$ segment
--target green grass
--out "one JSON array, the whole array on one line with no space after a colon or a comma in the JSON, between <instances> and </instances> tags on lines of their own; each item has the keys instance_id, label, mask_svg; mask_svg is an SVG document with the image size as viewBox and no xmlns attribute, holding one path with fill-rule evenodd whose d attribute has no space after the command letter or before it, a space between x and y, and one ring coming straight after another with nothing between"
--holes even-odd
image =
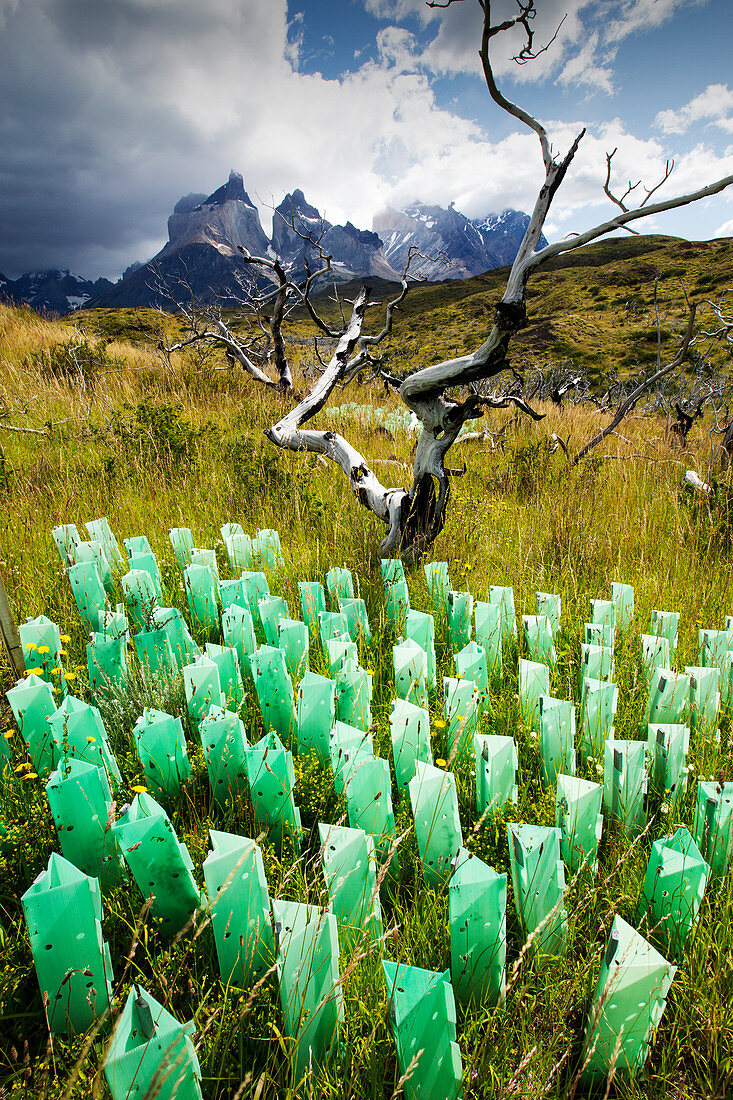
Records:
<instances>
[{"instance_id":1,"label":"green grass","mask_svg":"<svg viewBox=\"0 0 733 1100\"><path fill-rule=\"evenodd\" d=\"M161 564L167 600L188 612L167 534L171 526L191 526L198 545L216 547L223 575L227 575L219 526L237 519L249 530L278 528L287 565L269 581L298 610L297 579L322 579L334 563L351 568L368 607L374 640L362 663L374 670L374 751L388 757L392 629L385 619L377 554L381 526L356 503L340 475L313 456L282 453L269 446L261 430L281 414L281 402L232 372L211 373L192 360L103 379L86 390L41 375L29 357L35 342L58 339L58 326L30 335L12 311L0 312L0 367L19 424L55 424L48 436L4 434L0 505L3 578L18 618L46 613L70 635L68 667L85 666L83 631L50 534L53 525L107 515L118 537L147 533ZM533 612L536 590L561 593L564 613L554 694L573 697L582 628L592 596L608 597L612 579L629 581L636 589L636 620L617 650L618 737L643 737L638 641L654 606L681 611L677 668L697 663L697 628L720 627L733 606L730 514L687 497L679 485L688 466L707 476L711 424L696 423L684 455L666 440L662 419L634 419L609 440L572 474L545 443L551 430L580 445L598 425L594 412L549 410L545 422L510 425L493 451L486 442L455 449L452 465L469 464L465 476L454 479L448 521L431 557L448 562L453 586L485 600L491 584L513 584L518 613ZM592 990L614 912L636 925L638 900L651 842L670 830L659 799L649 798L649 830L634 847L607 822L596 881L583 877L569 887L568 955L543 967L520 953L522 942L509 889L507 916L509 986L504 1010L458 1007L457 1035L463 1058L465 1097L584 1095L577 1081L580 1045ZM274 976L253 993L221 985L210 926L202 922L172 943L164 941L149 918L137 929L143 899L133 884L105 895L104 933L112 950L117 1004L123 1003L132 980L139 981L181 1020L195 1019L206 1098L296 1096L287 1055ZM2 819L18 839L0 850L0 1088L8 1095L49 1097L107 1095L99 1072L106 1036L48 1039L19 899L58 845L41 781L11 778L2 789ZM450 964L447 891L425 886L412 831L400 845L400 878L382 886L385 943L343 948L345 1019L340 1052L301 1095L391 1097L400 1075L389 1027L380 955L440 971ZM733 901L728 878L708 889L687 958L681 961L646 1069L632 1083L617 1077L609 1095L632 1098L723 1097L733 1090ZM537 742L518 717L515 650L509 648L502 682L494 682L487 730L514 735L519 746L519 802L478 825L471 768L458 764L456 772L462 828L468 846L500 872L509 872L506 821L554 823L554 791L541 791ZM302 853L262 841L270 894L320 904L326 895L317 856L317 821L338 820L345 808L324 772L298 760L298 789L306 840ZM193 772L180 797L165 804L177 831L191 852L199 885L211 827L257 836L250 802L220 810L211 799L202 748L189 730L179 690L166 702L184 718ZM409 482L412 441L352 424L348 438L370 458L385 482ZM110 740L124 777L118 809L141 774L131 739L131 724L152 697L136 691L126 708L106 711ZM729 719L723 719L721 743L695 736L689 754L697 775L733 777ZM446 307L460 312L439 340L457 339L463 305L438 301L449 290L424 288L435 295L435 310L421 322L427 332ZM112 343L108 354L122 366L147 362L145 348ZM445 622L437 621L438 676L453 672ZM414 607L431 609L424 577L419 569L407 576ZM381 387L365 386L343 399L395 407ZM257 702L249 695L245 707L247 731L253 740L261 727ZM690 826L697 783L691 780L678 819ZM410 830L410 805L394 800L398 831ZM434 757L446 756L443 731L433 727ZM492 431L511 421L511 412L496 412L488 425ZM10 740L15 764L25 760L17 735ZM431 717L440 715L439 699L431 698ZM28 417L17 411L33 397ZM3 666L4 691L13 679Z\"/></svg>"}]
</instances>

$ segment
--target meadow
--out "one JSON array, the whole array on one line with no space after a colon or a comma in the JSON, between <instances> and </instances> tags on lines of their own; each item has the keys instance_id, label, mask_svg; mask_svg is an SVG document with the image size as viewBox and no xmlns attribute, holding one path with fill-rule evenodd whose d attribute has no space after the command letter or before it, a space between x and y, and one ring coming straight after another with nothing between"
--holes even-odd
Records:
<instances>
[{"instance_id":1,"label":"meadow","mask_svg":"<svg viewBox=\"0 0 733 1100\"><path fill-rule=\"evenodd\" d=\"M166 601L189 615L183 583L167 534L171 527L191 527L197 546L215 548L222 578L230 575L220 527L236 520L248 531L277 529L286 562L268 580L297 614L299 579L322 580L331 565L348 567L367 606L373 638L361 661L374 672L373 731L375 754L391 759L389 712L394 693L392 651L397 631L386 615L378 557L379 525L352 497L343 478L315 456L291 455L272 448L261 433L284 412L281 401L211 354L161 358L116 316L87 319L88 373L65 368L55 345L68 341L79 318L56 323L0 305L0 421L21 429L0 434L0 568L17 620L45 613L68 636L66 666L77 694L86 696L86 637L50 530L106 515L117 538L147 534L160 563ZM574 470L547 439L555 431L577 448L604 420L593 407L547 407L539 425L503 410L490 415L491 438L454 448L452 463L467 470L454 480L449 519L429 558L447 562L452 586L487 601L490 585L513 585L518 615L535 613L535 592L559 593L563 603L551 694L577 701L580 646L591 598L610 598L612 580L634 585L635 618L616 644L617 738L644 739L645 682L638 643L654 607L680 612L676 669L698 664L698 629L720 628L733 609L733 494L729 470L708 501L680 487L686 468L708 477L712 436L709 420L697 421L683 451L669 436L663 416L635 415ZM144 899L132 884L105 892L103 930L111 949L118 1007L137 980L181 1021L193 1019L205 1098L394 1097L401 1076L388 1021L381 957L439 971L450 965L447 889L431 889L423 880L409 801L393 792L401 870L381 887L385 934L381 942L341 940L345 1016L339 1051L300 1088L293 1077L273 973L252 991L222 981L206 912L171 942L142 911ZM705 730L690 740L688 787L674 817L663 797L647 795L647 827L634 843L607 819L596 873L567 877L568 942L565 957L539 960L523 946L509 882L507 908L507 984L502 1008L457 1005L465 1098L582 1096L580 1051L589 1006L614 913L638 928L639 897L652 843L679 823L691 828L698 778L733 779L730 713L720 716L720 743ZM0 838L0 1096L83 1097L108 1095L100 1069L109 1030L69 1038L48 1033L19 900L58 845L42 781L31 774L9 710L3 703L13 768L4 774L0 818L7 834ZM647 1064L633 1080L617 1073L604 1094L627 1098L726 1097L733 1089L733 899L728 876L708 884L700 915L674 979ZM555 825L555 790L542 788L538 740L519 713L516 659L524 653L521 640L505 648L503 677L494 677L482 731L512 735L518 744L518 800L478 820L472 765L453 762L465 846L500 872L509 872L507 821ZM325 905L327 893L320 865L318 823L344 820L345 804L325 770L296 757L296 798L305 828L302 847L260 838L270 896ZM181 690L167 695L164 708L182 717L193 771L179 798L164 803L180 839L188 846L199 886L211 828L258 838L250 801L219 807L211 795L203 751L189 725ZM135 675L127 705L102 708L108 735L123 778L116 805L131 801L142 778L130 731L143 706L162 705L155 686ZM413 440L349 419L342 427L387 484L409 484ZM379 384L366 383L343 394L343 400L395 409L397 401ZM441 693L430 695L433 757L447 760ZM444 615L436 618L437 677L453 674L453 657ZM412 607L433 611L423 571L415 567L407 576ZM257 698L248 690L243 713L250 743L264 733ZM440 346L465 339L463 313L440 328ZM410 340L420 344L420 321L409 316ZM434 309L460 312L463 306L435 301ZM15 680L3 663L3 693ZM315 644L311 667L324 670ZM577 774L597 779L590 765Z\"/></svg>"}]
</instances>

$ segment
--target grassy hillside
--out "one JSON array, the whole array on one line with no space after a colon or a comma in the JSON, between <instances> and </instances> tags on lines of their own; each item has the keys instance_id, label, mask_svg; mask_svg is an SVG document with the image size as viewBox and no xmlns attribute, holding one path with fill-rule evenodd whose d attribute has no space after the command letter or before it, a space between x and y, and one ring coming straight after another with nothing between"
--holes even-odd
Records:
<instances>
[{"instance_id":1,"label":"grassy hillside","mask_svg":"<svg viewBox=\"0 0 733 1100\"><path fill-rule=\"evenodd\" d=\"M198 546L215 547L222 576L230 575L219 530L228 521L279 530L286 565L268 580L298 614L298 579L321 579L334 564L350 567L367 605L374 641L360 656L374 674L374 752L391 759L389 711L394 692L391 646L396 635L385 614L377 552L380 526L352 497L343 479L317 457L276 451L261 430L283 413L280 397L263 392L215 355L162 356L140 336L135 313L98 312L53 323L0 306L0 423L25 430L0 429L0 569L17 618L46 614L69 636L65 661L79 695L86 697L86 638L50 534L53 526L107 515L118 538L146 533L161 563L165 600L189 613L168 537L169 527L190 526ZM643 740L646 688L638 650L653 607L680 611L677 669L696 664L699 627L720 627L733 609L733 485L722 478L712 507L680 489L685 468L708 477L711 422L696 422L684 452L671 442L662 418L633 418L572 473L546 443L551 431L579 446L605 419L586 407L560 411L548 406L539 425L498 411L486 420L497 441L455 448L453 465L468 464L465 476L455 478L448 522L430 557L448 562L452 586L485 601L493 584L513 585L518 614L534 612L536 591L560 593L563 610L552 694L577 701L580 644L592 597L609 597L612 579L631 583L636 593L636 619L616 647L617 737ZM352 1096L357 1100L393 1097L400 1074L389 1028L381 956L440 971L449 966L448 891L429 888L422 877L409 802L393 792L398 831L404 831L397 881L382 884L385 942L340 943L345 1011L341 1050L299 1094L293 1085L274 975L251 995L220 978L211 926L204 921L171 944L148 918L137 928L143 898L132 884L105 893L103 930L111 948L118 1005L138 980L180 1020L194 1019L206 1099ZM579 1097L580 1048L590 1000L614 913L657 938L639 919L639 897L652 842L679 822L691 827L699 777L733 780L730 714L722 715L720 743L708 728L691 738L687 792L673 814L662 793L648 795L646 831L632 846L617 824L605 822L598 876L582 875L569 886L567 956L541 965L527 952L508 889L506 1007L458 1006L457 1025L466 1097ZM613 369L618 354L646 355L654 272L672 331L681 317L679 277L691 291L716 293L733 283L729 241L691 246L670 240L626 238L596 247L532 280L531 321L521 352L539 363L554 355ZM3 701L13 772L3 779L0 820L10 834L0 841L0 1089L9 1095L56 1098L107 1095L99 1070L106 1039L48 1037L19 898L59 847L42 782L25 767L26 753ZM733 1090L733 895L729 876L708 887L688 953L681 960L646 1068L633 1082L617 1075L608 1095L638 1100L728 1096ZM464 843L500 873L509 873L508 820L554 825L555 789L541 787L538 741L518 711L516 646L508 645L482 730L513 735L519 747L518 803L478 820L472 763L454 762ZM211 828L259 836L249 799L221 810L211 797L203 751L189 725L180 689L165 697L138 680L126 706L105 708L106 727L123 776L116 807L132 799L143 778L130 730L143 705L165 705L183 718L193 771L180 796L165 803L178 835L190 850L199 886ZM463 283L419 287L410 295L389 352L399 364L430 362L479 340L502 285L500 272ZM296 791L306 833L302 851L261 839L270 895L323 904L326 893L318 856L317 823L340 820L346 808L326 772L298 759ZM409 484L413 441L348 419L343 424L387 484ZM333 397L394 410L397 401L380 386L369 384ZM440 692L429 698L433 756L448 761ZM437 619L438 678L454 672L444 615ZM243 714L250 742L263 732L259 705L249 689ZM432 609L422 570L407 575L413 607ZM87 351L73 353L53 350L84 325ZM532 349L542 325L549 326L550 347ZM595 761L578 773L597 780ZM2 663L3 692L14 679ZM312 667L324 670L314 644ZM633 297L641 313L624 308Z\"/></svg>"}]
</instances>

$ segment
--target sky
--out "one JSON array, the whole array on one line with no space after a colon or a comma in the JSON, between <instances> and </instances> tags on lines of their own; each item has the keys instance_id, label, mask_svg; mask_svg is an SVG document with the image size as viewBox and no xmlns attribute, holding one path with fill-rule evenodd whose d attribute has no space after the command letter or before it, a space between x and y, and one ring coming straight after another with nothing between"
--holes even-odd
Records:
<instances>
[{"instance_id":1,"label":"sky","mask_svg":"<svg viewBox=\"0 0 733 1100\"><path fill-rule=\"evenodd\" d=\"M269 234L272 211L286 193L299 186L329 220L369 228L376 211L416 200L455 207L473 218L511 207L530 211L544 176L537 138L490 100L478 66L479 10L476 0L461 0L442 10L415 0L0 0L0 272L12 279L27 271L62 267L88 278L118 278L128 263L150 259L167 240L166 220L179 196L213 192L233 169L241 172ZM563 152L583 125L588 129L574 164L550 211L545 233L553 241L604 220L615 210L603 194L606 152L616 148L614 181L621 192L629 182L652 187L673 157L675 170L655 199L693 190L733 172L733 14L732 0L537 0L536 43L555 42L532 63L520 66L511 60L521 46L510 34L495 38L492 59L503 92L543 121L557 150ZM733 234L733 186L728 194L637 224L638 229L701 239ZM493 0L498 19L516 12L516 0Z\"/></svg>"}]
</instances>

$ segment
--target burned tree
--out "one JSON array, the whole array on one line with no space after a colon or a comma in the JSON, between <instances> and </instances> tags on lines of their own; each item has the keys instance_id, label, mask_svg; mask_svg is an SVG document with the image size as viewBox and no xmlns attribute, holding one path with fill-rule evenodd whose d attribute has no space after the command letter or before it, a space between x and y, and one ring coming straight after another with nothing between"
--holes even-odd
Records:
<instances>
[{"instance_id":1,"label":"burned tree","mask_svg":"<svg viewBox=\"0 0 733 1100\"><path fill-rule=\"evenodd\" d=\"M491 327L482 343L472 352L415 371L404 377L386 377L420 424L410 488L385 488L362 456L338 433L309 427L334 390L376 363L376 347L392 330L393 316L408 289L409 272L405 272L401 292L388 306L383 328L374 335L364 335L370 291L366 288L356 297L349 319L341 326L327 325L317 313L311 300L315 279L308 274L305 285L295 282L276 259L246 256L247 263L269 274L271 285L264 292L250 295L250 304L260 326L261 354L257 363L219 320L195 338L208 339L219 335L234 356L254 378L287 392L293 388L282 336L282 322L294 301L305 308L322 333L338 341L336 349L308 394L264 434L274 445L295 451L311 451L327 457L341 468L358 500L384 522L387 528L380 553L418 556L428 549L444 526L451 491L446 456L466 422L480 418L486 409L513 405L539 419L538 415L517 391L491 393L491 385L509 366L508 353L512 338L527 325L527 285L531 276L548 260L581 247L621 228L631 229L632 222L715 195L733 183L731 175L695 191L663 201L649 202L659 186L668 179L672 166L668 164L661 182L649 189L637 207L627 205L639 185L629 186L619 198L612 193L612 153L608 155L604 191L617 208L612 217L591 229L537 250L551 205L575 157L586 130L580 131L564 154L554 154L545 127L522 107L506 98L496 82L490 51L495 38L517 29L524 35L524 46L515 60L527 63L548 47L535 47L532 24L537 0L517 0L518 12L515 18L493 23L491 0L435 0L427 6L446 9L458 3L477 2L483 16L479 57L488 92L494 103L537 136L545 173L524 237L511 267L504 293L494 307ZM695 333L695 307L693 303L680 349L668 364L661 364L625 397L610 424L585 445L573 459L575 463L610 432L649 389L687 359ZM329 259L320 252L320 274L328 273Z\"/></svg>"}]
</instances>

